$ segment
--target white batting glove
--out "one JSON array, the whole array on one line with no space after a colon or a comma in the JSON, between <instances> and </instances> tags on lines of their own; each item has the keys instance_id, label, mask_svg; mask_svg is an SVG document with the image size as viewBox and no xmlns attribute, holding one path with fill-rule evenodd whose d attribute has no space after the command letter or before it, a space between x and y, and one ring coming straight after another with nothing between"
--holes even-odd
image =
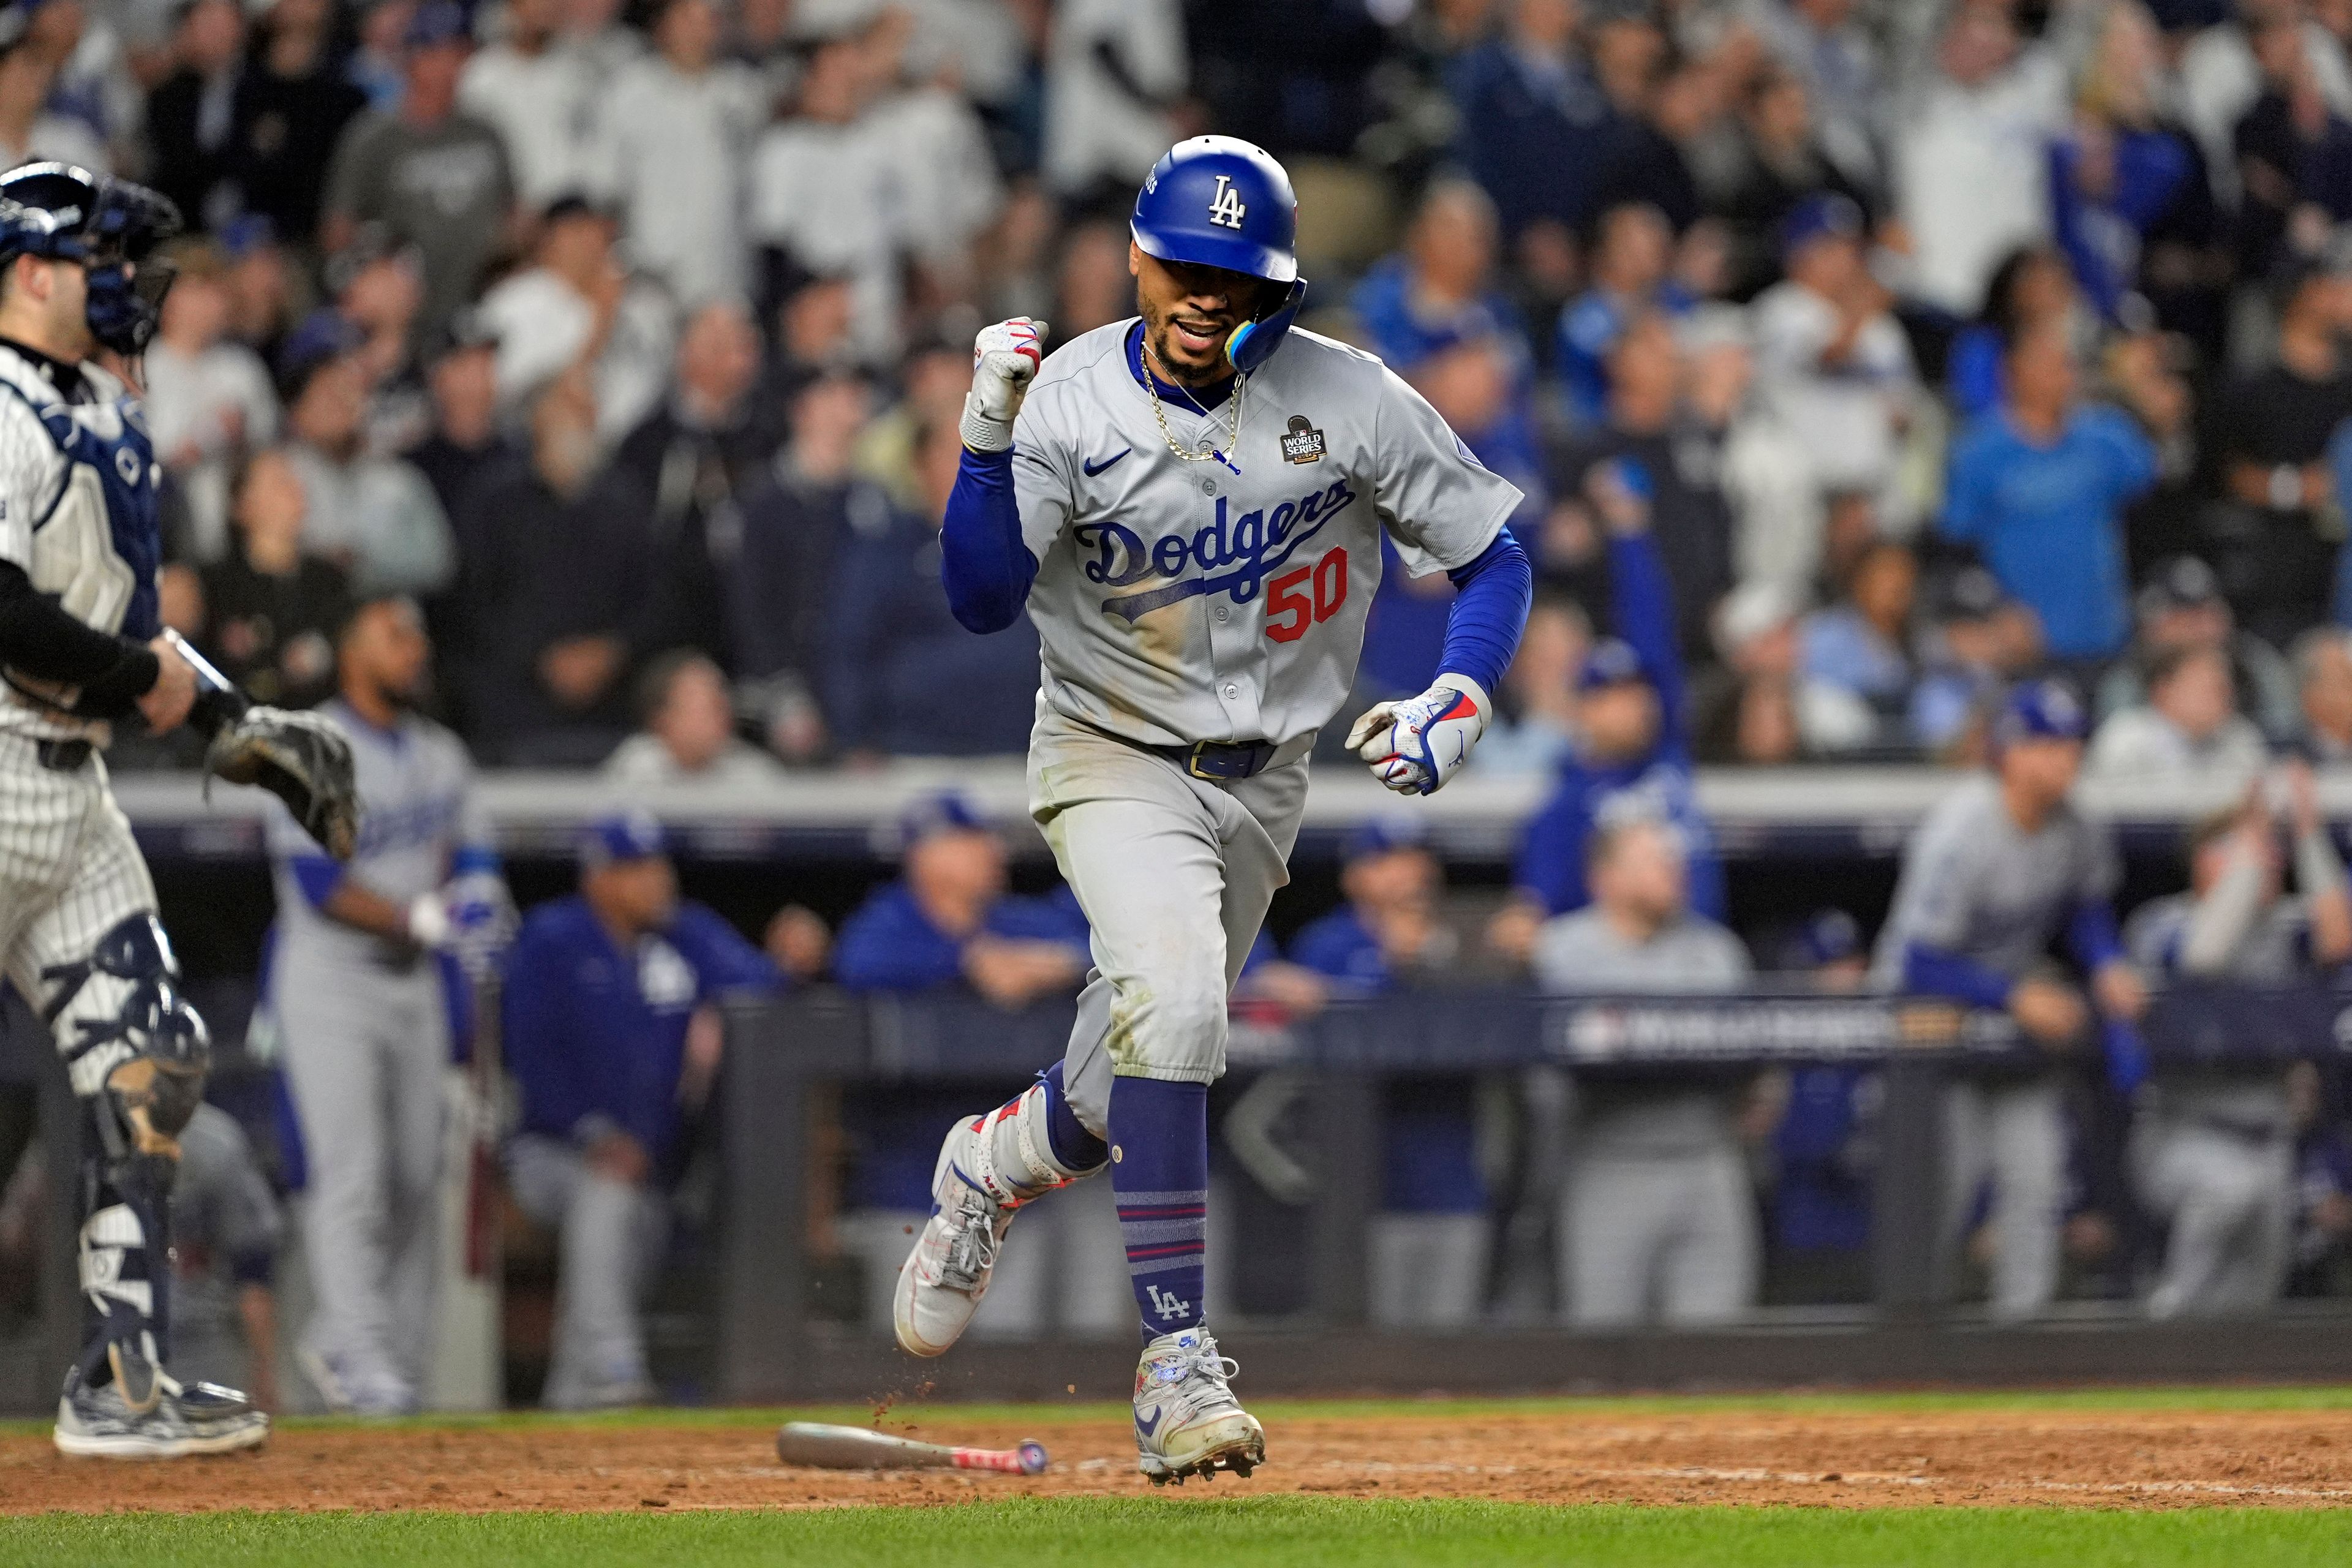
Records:
<instances>
[{"instance_id":1,"label":"white batting glove","mask_svg":"<svg viewBox=\"0 0 2352 1568\"><path fill-rule=\"evenodd\" d=\"M1486 726L1493 705L1475 681L1456 673L1441 675L1429 690L1407 701L1378 703L1359 717L1348 734L1347 745L1366 762L1381 783L1400 794L1432 795L1459 771Z\"/></svg>"},{"instance_id":2,"label":"white batting glove","mask_svg":"<svg viewBox=\"0 0 2352 1568\"><path fill-rule=\"evenodd\" d=\"M513 939L520 922L512 900L501 879L486 869L460 874L439 889L418 896L408 908L410 939L421 947L454 953L470 973L479 973Z\"/></svg>"},{"instance_id":3,"label":"white batting glove","mask_svg":"<svg viewBox=\"0 0 2352 1568\"><path fill-rule=\"evenodd\" d=\"M961 425L962 444L972 452L1003 452L1011 447L1013 422L1028 386L1042 362L1042 343L1048 323L1024 316L984 328L975 340L973 383L966 399Z\"/></svg>"}]
</instances>

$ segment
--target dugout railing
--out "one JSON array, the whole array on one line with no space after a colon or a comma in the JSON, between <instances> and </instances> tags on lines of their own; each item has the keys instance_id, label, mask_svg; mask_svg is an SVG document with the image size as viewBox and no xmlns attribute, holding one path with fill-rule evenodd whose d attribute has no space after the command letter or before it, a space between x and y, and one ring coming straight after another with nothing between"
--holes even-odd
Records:
<instances>
[{"instance_id":1,"label":"dugout railing","mask_svg":"<svg viewBox=\"0 0 2352 1568\"><path fill-rule=\"evenodd\" d=\"M1239 1076L1276 1069L1304 1077L1311 1188L1298 1263L1311 1282L1304 1311L1220 1334L1264 1391L1418 1393L1650 1386L2352 1377L2352 1305L2301 1302L2243 1320L2149 1323L2127 1309L2002 1326L1951 1301L1956 1273L1939 1241L1943 1208L1940 1090L1955 1075L2016 1070L2039 1059L2004 1017L1922 999L1760 994L1732 998L1547 1001L1519 994L1429 994L1381 1001L1376 1028L1367 1006L1340 1004L1292 1028L1243 1030L1231 1066ZM1634 1068L1733 1076L1768 1066L1828 1062L1877 1068L1884 1084L1873 1206L1873 1302L1852 1314L1698 1331L1581 1331L1562 1328L1477 1328L1439 1334L1382 1331L1369 1323L1369 1230L1378 1204L1381 1084L1391 1075L1492 1071L1548 1065L1590 1075ZM1029 1342L971 1339L940 1362L917 1361L866 1329L820 1319L808 1295L812 1180L821 1158L818 1112L839 1086L1017 1081L1058 1056L1072 1016L1066 1006L1006 1013L972 1001L932 997L863 1001L815 993L732 1013L721 1132L725 1173L719 1247L717 1390L736 1403L887 1396L916 1389L974 1397L1046 1398L1116 1385L1131 1365L1134 1343L1051 1335ZM2154 1067L2335 1057L2352 1047L2352 993L2318 988L2186 987L2158 997L2143 1030Z\"/></svg>"}]
</instances>

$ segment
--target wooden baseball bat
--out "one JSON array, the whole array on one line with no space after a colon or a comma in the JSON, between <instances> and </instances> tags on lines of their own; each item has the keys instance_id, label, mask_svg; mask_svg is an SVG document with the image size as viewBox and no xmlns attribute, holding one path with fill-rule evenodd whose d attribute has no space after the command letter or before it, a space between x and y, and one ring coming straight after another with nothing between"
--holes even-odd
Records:
<instances>
[{"instance_id":1,"label":"wooden baseball bat","mask_svg":"<svg viewBox=\"0 0 2352 1568\"><path fill-rule=\"evenodd\" d=\"M1014 1449L987 1449L930 1444L861 1427L793 1421L780 1427L776 1440L778 1458L785 1464L833 1469L951 1468L1037 1475L1047 1467L1046 1450L1035 1441L1024 1441Z\"/></svg>"}]
</instances>

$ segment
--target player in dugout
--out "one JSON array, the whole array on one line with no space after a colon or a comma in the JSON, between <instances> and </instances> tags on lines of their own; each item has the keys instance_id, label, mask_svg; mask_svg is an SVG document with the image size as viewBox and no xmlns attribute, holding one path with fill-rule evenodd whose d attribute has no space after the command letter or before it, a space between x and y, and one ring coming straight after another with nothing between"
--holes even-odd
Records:
<instances>
[{"instance_id":1,"label":"player in dugout","mask_svg":"<svg viewBox=\"0 0 2352 1568\"><path fill-rule=\"evenodd\" d=\"M531 910L509 956L501 1009L505 1061L520 1089L521 1123L505 1155L513 1194L528 1214L560 1231L560 1276L551 1362L541 1400L551 1408L593 1408L645 1403L653 1394L638 1300L667 1236L667 1194L685 1161L688 1119L707 1103L719 1063L722 1033L715 1005L730 996L776 994L789 983L785 972L707 906L681 900L665 832L649 815L635 812L598 819L580 839L580 891Z\"/></svg>"},{"instance_id":2,"label":"player in dugout","mask_svg":"<svg viewBox=\"0 0 2352 1568\"><path fill-rule=\"evenodd\" d=\"M2112 906L2120 869L2110 836L2079 813L2070 799L2081 765L2087 719L2081 700L2062 681L2042 679L2012 691L1992 727L1990 767L1937 804L1911 840L1874 961L1879 986L2009 1012L2033 1048L2028 1060L1982 1070L1948 1089L1945 1104L1946 1249L1956 1252L1981 1186L1991 1185L1990 1311L1999 1319L2031 1318L2049 1306L2058 1287L2067 1142L2059 1070L2096 1031L2117 1088L2133 1089L2146 1068L2135 1026L2146 1006L2146 987L2124 952ZM2048 955L2060 936L2090 984L2089 996Z\"/></svg>"}]
</instances>

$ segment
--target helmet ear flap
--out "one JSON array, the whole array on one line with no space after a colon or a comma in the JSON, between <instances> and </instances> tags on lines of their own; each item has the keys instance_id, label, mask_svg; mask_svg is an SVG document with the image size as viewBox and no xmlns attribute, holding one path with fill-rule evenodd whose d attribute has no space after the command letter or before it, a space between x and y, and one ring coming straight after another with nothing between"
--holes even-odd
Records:
<instances>
[{"instance_id":1,"label":"helmet ear flap","mask_svg":"<svg viewBox=\"0 0 2352 1568\"><path fill-rule=\"evenodd\" d=\"M1307 283L1303 278L1294 279L1281 303L1270 312L1240 324L1230 336L1226 347L1227 358L1238 374L1250 374L1265 363L1273 353L1302 309Z\"/></svg>"}]
</instances>

